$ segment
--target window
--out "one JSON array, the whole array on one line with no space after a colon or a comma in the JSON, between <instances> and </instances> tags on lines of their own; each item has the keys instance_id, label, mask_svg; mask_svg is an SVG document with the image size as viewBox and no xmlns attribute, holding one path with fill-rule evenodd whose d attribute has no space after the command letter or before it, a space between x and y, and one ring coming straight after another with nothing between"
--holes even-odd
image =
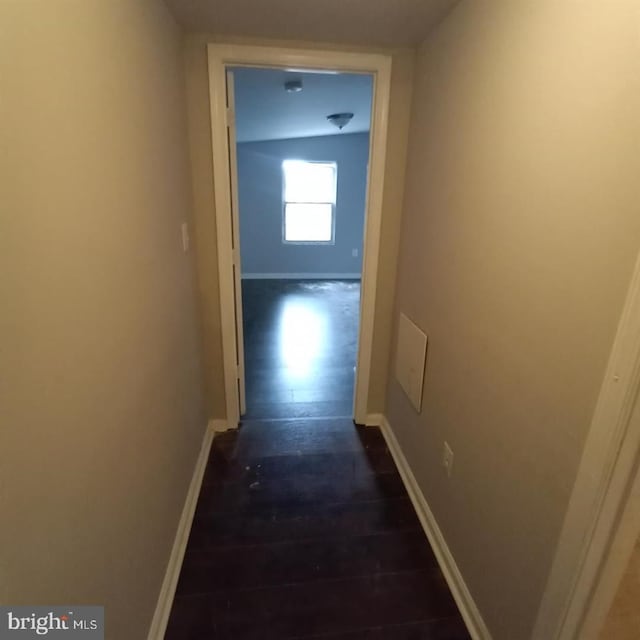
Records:
<instances>
[{"instance_id":1,"label":"window","mask_svg":"<svg viewBox=\"0 0 640 640\"><path fill-rule=\"evenodd\" d=\"M284 199L283 222L283 243L325 243L330 244L334 242L337 171L336 163L320 162L309 162L294 160L285 160L283 165Z\"/></svg>"}]
</instances>

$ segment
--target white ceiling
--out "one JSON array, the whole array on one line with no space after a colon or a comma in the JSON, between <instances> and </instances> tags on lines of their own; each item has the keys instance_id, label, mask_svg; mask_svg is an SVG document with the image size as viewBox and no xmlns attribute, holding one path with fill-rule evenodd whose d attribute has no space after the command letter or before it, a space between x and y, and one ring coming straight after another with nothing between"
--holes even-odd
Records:
<instances>
[{"instance_id":1,"label":"white ceiling","mask_svg":"<svg viewBox=\"0 0 640 640\"><path fill-rule=\"evenodd\" d=\"M227 35L299 40L312 40L329 42L387 46L400 46L415 45L421 42L429 31L459 0L164 0L177 19L187 30Z\"/></svg>"},{"instance_id":2,"label":"white ceiling","mask_svg":"<svg viewBox=\"0 0 640 640\"><path fill-rule=\"evenodd\" d=\"M341 134L339 129L325 119L330 113L353 112L354 118L341 130L344 134L369 131L372 93L372 76L359 74L295 73L278 69L234 68L235 85L236 133L238 142L331 135ZM303 90L298 93L287 93L283 87L286 80L302 80Z\"/></svg>"}]
</instances>

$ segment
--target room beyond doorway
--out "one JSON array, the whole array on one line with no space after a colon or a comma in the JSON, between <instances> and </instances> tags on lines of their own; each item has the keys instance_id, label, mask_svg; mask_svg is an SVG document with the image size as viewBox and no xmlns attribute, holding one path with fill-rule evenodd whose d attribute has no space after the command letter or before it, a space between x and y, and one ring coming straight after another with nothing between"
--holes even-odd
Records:
<instances>
[{"instance_id":1,"label":"room beyond doorway","mask_svg":"<svg viewBox=\"0 0 640 640\"><path fill-rule=\"evenodd\" d=\"M357 346L360 281L318 280L245 280L243 290L247 406L246 419L271 419L313 417L351 417L352 410Z\"/></svg>"},{"instance_id":2,"label":"room beyond doorway","mask_svg":"<svg viewBox=\"0 0 640 640\"><path fill-rule=\"evenodd\" d=\"M236 246L235 290L241 297L238 315L242 320L237 331L241 412L245 420L302 417L353 417L360 308L360 283L362 272L374 79L371 74L307 71L239 66L227 68L228 105L233 114L229 132L231 170Z\"/></svg>"},{"instance_id":3,"label":"room beyond doorway","mask_svg":"<svg viewBox=\"0 0 640 640\"><path fill-rule=\"evenodd\" d=\"M208 44L211 134L216 221L218 266L226 413L225 423L228 428L237 428L244 405L244 361L239 355L243 325L241 321L238 250L239 224L234 209L234 176L230 170L235 164L235 145L228 142L235 139L233 83L229 83L228 70L239 66L276 68L292 70L337 73L370 74L373 79L373 99L370 124L370 152L367 170L367 185L364 238L363 242L357 364L352 418L359 424L377 424L378 415L370 413L370 401L374 347L374 332L380 251L391 70L391 58L386 55L303 49L288 49L226 44Z\"/></svg>"}]
</instances>

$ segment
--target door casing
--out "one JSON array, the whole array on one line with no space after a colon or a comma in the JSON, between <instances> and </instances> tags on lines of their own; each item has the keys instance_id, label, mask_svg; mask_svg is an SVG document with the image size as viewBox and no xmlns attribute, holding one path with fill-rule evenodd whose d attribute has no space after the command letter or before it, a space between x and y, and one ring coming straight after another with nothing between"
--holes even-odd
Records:
<instances>
[{"instance_id":1,"label":"door casing","mask_svg":"<svg viewBox=\"0 0 640 640\"><path fill-rule=\"evenodd\" d=\"M236 342L238 333L234 291L234 262L231 185L227 120L226 68L234 66L247 66L294 69L301 71L325 70L360 73L370 73L373 77L373 98L370 137L370 158L368 172L357 362L354 395L354 420L360 424L369 424L368 411L373 343L377 277L378 273L391 73L391 56L378 54L210 43L208 47L208 64L211 120L211 138L213 159L222 341L225 388L226 420L228 428L236 428L240 420L239 376L242 372L238 367Z\"/></svg>"},{"instance_id":2,"label":"door casing","mask_svg":"<svg viewBox=\"0 0 640 640\"><path fill-rule=\"evenodd\" d=\"M637 405L640 392L640 253L636 263L582 456L532 636L532 640L594 640L614 594L615 580L607 579L609 557L621 535L629 551L628 538L630 529L639 518L635 514L638 493L637 468L640 461L640 411Z\"/></svg>"}]
</instances>

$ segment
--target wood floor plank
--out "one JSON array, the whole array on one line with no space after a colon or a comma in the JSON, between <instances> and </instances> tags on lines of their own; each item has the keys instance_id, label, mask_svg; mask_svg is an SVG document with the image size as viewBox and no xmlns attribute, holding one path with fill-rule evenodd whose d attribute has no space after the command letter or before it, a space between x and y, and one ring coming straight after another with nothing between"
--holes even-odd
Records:
<instances>
[{"instance_id":1,"label":"wood floor plank","mask_svg":"<svg viewBox=\"0 0 640 640\"><path fill-rule=\"evenodd\" d=\"M312 505L298 505L277 509L270 507L255 508L248 512L224 512L196 514L189 540L189 548L199 549L223 546L232 547L263 542L267 544L275 541L304 540L323 538L333 539L347 536L394 531L420 530L420 524L408 497L396 499L389 499L358 503L327 503Z\"/></svg>"},{"instance_id":2,"label":"wood floor plank","mask_svg":"<svg viewBox=\"0 0 640 640\"><path fill-rule=\"evenodd\" d=\"M387 449L377 448L367 449L364 456L359 452L340 452L285 456L256 457L250 460L243 460L234 455L229 455L229 450L213 446L203 480L204 485L219 483L247 482L251 483L259 479L273 480L291 478L301 474L313 476L332 476L349 474L355 477L398 473L391 455Z\"/></svg>"},{"instance_id":3,"label":"wood floor plank","mask_svg":"<svg viewBox=\"0 0 640 640\"><path fill-rule=\"evenodd\" d=\"M245 420L238 431L237 438L230 437L214 440L214 448L225 451L233 457L245 459L273 456L327 453L360 452L372 449L388 449L379 429L367 427L356 427L350 418L326 418L309 423L305 418L272 421Z\"/></svg>"},{"instance_id":4,"label":"wood floor plank","mask_svg":"<svg viewBox=\"0 0 640 640\"><path fill-rule=\"evenodd\" d=\"M288 640L468 640L468 633L463 622L458 615L453 617L393 625L345 633L298 636Z\"/></svg>"},{"instance_id":5,"label":"wood floor plank","mask_svg":"<svg viewBox=\"0 0 640 640\"><path fill-rule=\"evenodd\" d=\"M326 472L313 468L288 475L269 476L261 473L261 468L256 465L246 477L236 482L220 484L207 484L202 487L197 508L198 513L221 511L246 511L256 507L281 507L299 505L314 505L319 503L360 502L402 497L407 495L402 479L398 473L376 474L351 468L336 469L328 467ZM286 467L303 466L303 462L296 456L278 457ZM299 465L289 464L296 461Z\"/></svg>"},{"instance_id":6,"label":"wood floor plank","mask_svg":"<svg viewBox=\"0 0 640 640\"><path fill-rule=\"evenodd\" d=\"M300 418L310 418L340 416L351 415L353 408L352 394L351 397L333 400L312 402L275 403L269 402L254 402L248 407L247 412L244 417L245 420L254 419L289 418L293 417Z\"/></svg>"},{"instance_id":7,"label":"wood floor plank","mask_svg":"<svg viewBox=\"0 0 640 640\"><path fill-rule=\"evenodd\" d=\"M213 594L177 597L165 640L186 640L194 634L210 633L219 638L233 638L237 640L266 640L354 631L371 627L393 625L416 619L435 619L456 615L456 606L438 569L428 569L394 574L380 574L343 580L321 581L262 589L234 590L223 595Z\"/></svg>"},{"instance_id":8,"label":"wood floor plank","mask_svg":"<svg viewBox=\"0 0 640 640\"><path fill-rule=\"evenodd\" d=\"M200 551L190 550L186 553L177 592L179 596L186 595L225 592L234 589L253 588L364 576L374 573L388 573L408 571L438 566L434 554L425 542L423 533L418 530L332 538L322 538L309 541L291 541L247 546L232 552L227 548L213 549Z\"/></svg>"}]
</instances>

